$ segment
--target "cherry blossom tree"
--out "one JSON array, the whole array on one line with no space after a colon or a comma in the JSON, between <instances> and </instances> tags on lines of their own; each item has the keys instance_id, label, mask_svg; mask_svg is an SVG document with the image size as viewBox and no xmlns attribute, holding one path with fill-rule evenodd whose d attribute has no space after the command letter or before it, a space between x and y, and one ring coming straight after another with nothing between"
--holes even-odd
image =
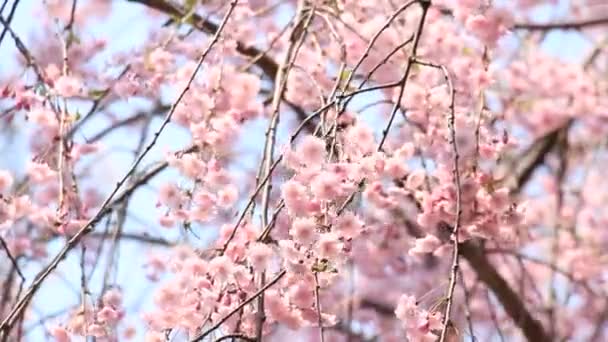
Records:
<instances>
[{"instance_id":1,"label":"cherry blossom tree","mask_svg":"<svg viewBox=\"0 0 608 342\"><path fill-rule=\"evenodd\" d=\"M561 1L551 0L201 0L2 0L0 6L0 119L2 155L0 167L0 341L346 341L603 341L608 339L608 186L600 171L608 165L608 2L600 0Z\"/></svg>"}]
</instances>

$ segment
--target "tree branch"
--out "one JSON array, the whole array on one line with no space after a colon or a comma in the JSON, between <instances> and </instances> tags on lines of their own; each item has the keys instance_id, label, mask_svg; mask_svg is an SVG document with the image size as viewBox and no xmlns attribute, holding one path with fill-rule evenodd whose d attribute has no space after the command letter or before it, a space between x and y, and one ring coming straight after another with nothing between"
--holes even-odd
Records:
<instances>
[{"instance_id":1,"label":"tree branch","mask_svg":"<svg viewBox=\"0 0 608 342\"><path fill-rule=\"evenodd\" d=\"M477 277L491 290L502 305L505 311L520 329L528 341L541 342L548 342L552 341L539 321L535 319L525 306L518 293L516 293L490 262L483 251L473 240L469 240L460 244L460 253L471 266L476 273Z\"/></svg>"},{"instance_id":2,"label":"tree branch","mask_svg":"<svg viewBox=\"0 0 608 342\"><path fill-rule=\"evenodd\" d=\"M544 23L546 24L538 23L516 23L513 27L513 29L518 30L549 31L550 30L578 30L586 28L590 28L595 26L608 25L608 16L603 18L591 19L576 21L568 22Z\"/></svg>"}]
</instances>

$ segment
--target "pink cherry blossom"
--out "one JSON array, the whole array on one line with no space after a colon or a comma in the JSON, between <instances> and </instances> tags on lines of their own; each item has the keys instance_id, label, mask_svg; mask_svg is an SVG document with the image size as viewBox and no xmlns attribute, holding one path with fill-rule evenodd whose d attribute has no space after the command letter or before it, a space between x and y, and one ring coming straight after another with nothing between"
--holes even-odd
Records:
<instances>
[{"instance_id":1,"label":"pink cherry blossom","mask_svg":"<svg viewBox=\"0 0 608 342\"><path fill-rule=\"evenodd\" d=\"M267 268L272 257L273 253L272 249L265 244L259 243L253 243L248 247L248 251L249 259L251 264L256 270L261 271Z\"/></svg>"},{"instance_id":2,"label":"pink cherry blossom","mask_svg":"<svg viewBox=\"0 0 608 342\"><path fill-rule=\"evenodd\" d=\"M39 183L43 183L52 180L56 177L56 172L51 169L48 164L41 163L35 162L30 162L27 167L27 172L29 176L35 182Z\"/></svg>"},{"instance_id":3,"label":"pink cherry blossom","mask_svg":"<svg viewBox=\"0 0 608 342\"><path fill-rule=\"evenodd\" d=\"M309 201L308 197L306 193L306 188L301 184L294 180L286 181L282 186L282 195L285 201L285 205L289 211L297 215L301 215L307 213L307 202Z\"/></svg>"},{"instance_id":4,"label":"pink cherry blossom","mask_svg":"<svg viewBox=\"0 0 608 342\"><path fill-rule=\"evenodd\" d=\"M235 185L230 184L221 189L218 193L218 204L223 207L227 208L233 205L238 198L238 190Z\"/></svg>"},{"instance_id":5,"label":"pink cherry blossom","mask_svg":"<svg viewBox=\"0 0 608 342\"><path fill-rule=\"evenodd\" d=\"M312 136L307 136L301 143L297 151L300 159L308 166L317 166L321 165L324 161L326 152L325 149L325 143L320 139L316 137Z\"/></svg>"},{"instance_id":6,"label":"pink cherry blossom","mask_svg":"<svg viewBox=\"0 0 608 342\"><path fill-rule=\"evenodd\" d=\"M30 121L38 125L42 126L46 128L55 129L60 125L57 119L57 115L50 109L45 107L35 107L28 113L28 117Z\"/></svg>"},{"instance_id":7,"label":"pink cherry blossom","mask_svg":"<svg viewBox=\"0 0 608 342\"><path fill-rule=\"evenodd\" d=\"M12 186L13 182L13 178L11 174L6 170L0 170L0 192L2 192L6 191Z\"/></svg>"},{"instance_id":8,"label":"pink cherry blossom","mask_svg":"<svg viewBox=\"0 0 608 342\"><path fill-rule=\"evenodd\" d=\"M80 94L83 86L81 80L73 76L60 76L55 82L55 88L58 94L63 97L73 97Z\"/></svg>"},{"instance_id":9,"label":"pink cherry blossom","mask_svg":"<svg viewBox=\"0 0 608 342\"><path fill-rule=\"evenodd\" d=\"M336 225L337 231L338 229L338 234L348 239L354 238L360 235L363 231L363 223L360 218L351 212L346 212L340 216L337 220Z\"/></svg>"},{"instance_id":10,"label":"pink cherry blossom","mask_svg":"<svg viewBox=\"0 0 608 342\"><path fill-rule=\"evenodd\" d=\"M337 234L331 233L325 233L320 236L317 246L318 252L320 257L325 258L330 260L338 257L341 251L342 247L342 243L338 239Z\"/></svg>"},{"instance_id":11,"label":"pink cherry blossom","mask_svg":"<svg viewBox=\"0 0 608 342\"><path fill-rule=\"evenodd\" d=\"M175 183L164 183L159 190L159 200L158 198L159 203L167 206L174 209L178 208L182 204L184 199L181 191Z\"/></svg>"},{"instance_id":12,"label":"pink cherry blossom","mask_svg":"<svg viewBox=\"0 0 608 342\"><path fill-rule=\"evenodd\" d=\"M69 334L65 328L59 326L55 326L50 329L50 333L53 338L54 338L56 342L70 342L71 338Z\"/></svg>"},{"instance_id":13,"label":"pink cherry blossom","mask_svg":"<svg viewBox=\"0 0 608 342\"><path fill-rule=\"evenodd\" d=\"M415 243L415 247L410 250L409 253L411 255L420 255L428 253L432 253L443 244L441 242L437 237L433 235L428 234L423 238L416 239Z\"/></svg>"},{"instance_id":14,"label":"pink cherry blossom","mask_svg":"<svg viewBox=\"0 0 608 342\"><path fill-rule=\"evenodd\" d=\"M312 243L316 239L317 235L316 233L317 229L317 224L313 218L298 218L294 220L294 221L290 230L290 233L294 240L302 244L307 244Z\"/></svg>"}]
</instances>

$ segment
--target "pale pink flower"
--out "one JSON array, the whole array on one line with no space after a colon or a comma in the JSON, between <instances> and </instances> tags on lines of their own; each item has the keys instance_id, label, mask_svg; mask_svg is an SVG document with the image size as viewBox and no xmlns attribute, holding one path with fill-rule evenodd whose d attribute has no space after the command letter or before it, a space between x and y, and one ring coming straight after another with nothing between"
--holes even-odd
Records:
<instances>
[{"instance_id":1,"label":"pale pink flower","mask_svg":"<svg viewBox=\"0 0 608 342\"><path fill-rule=\"evenodd\" d=\"M394 155L397 157L407 159L407 158L411 158L414 154L416 150L415 146L412 142L409 142L405 143L395 151Z\"/></svg>"},{"instance_id":2,"label":"pale pink flower","mask_svg":"<svg viewBox=\"0 0 608 342\"><path fill-rule=\"evenodd\" d=\"M45 75L48 79L53 80L58 79L61 75L61 71L58 66L54 63L48 64L44 71Z\"/></svg>"},{"instance_id":3,"label":"pale pink flower","mask_svg":"<svg viewBox=\"0 0 608 342\"><path fill-rule=\"evenodd\" d=\"M306 189L303 185L298 182L294 180L289 180L282 185L282 196L285 202L286 207L290 213L297 215L302 215L306 213L308 199L306 193Z\"/></svg>"},{"instance_id":4,"label":"pale pink flower","mask_svg":"<svg viewBox=\"0 0 608 342\"><path fill-rule=\"evenodd\" d=\"M43 183L52 180L56 179L57 175L56 171L50 169L50 167L45 163L29 162L27 168L27 173L31 180L35 183Z\"/></svg>"},{"instance_id":5,"label":"pale pink flower","mask_svg":"<svg viewBox=\"0 0 608 342\"><path fill-rule=\"evenodd\" d=\"M337 234L329 232L331 233L325 233L321 235L317 244L317 250L320 257L330 260L334 259L338 256L342 249L342 244L338 239Z\"/></svg>"},{"instance_id":6,"label":"pale pink flower","mask_svg":"<svg viewBox=\"0 0 608 342\"><path fill-rule=\"evenodd\" d=\"M290 262L295 262L297 263L302 257L302 255L296 246L294 241L290 240L281 240L277 243L279 244L281 256L286 260Z\"/></svg>"},{"instance_id":7,"label":"pale pink flower","mask_svg":"<svg viewBox=\"0 0 608 342\"><path fill-rule=\"evenodd\" d=\"M164 333L161 332L149 331L147 332L146 333L144 339L145 342L164 342L166 341Z\"/></svg>"},{"instance_id":8,"label":"pale pink flower","mask_svg":"<svg viewBox=\"0 0 608 342\"><path fill-rule=\"evenodd\" d=\"M82 84L81 80L75 77L71 76L61 76L54 82L54 87L58 94L63 97L72 97L80 94L82 88Z\"/></svg>"},{"instance_id":9,"label":"pale pink flower","mask_svg":"<svg viewBox=\"0 0 608 342\"><path fill-rule=\"evenodd\" d=\"M228 279L232 273L234 267L233 263L226 255L214 258L209 262L209 272L214 275L214 277L220 281L224 281Z\"/></svg>"},{"instance_id":10,"label":"pale pink flower","mask_svg":"<svg viewBox=\"0 0 608 342\"><path fill-rule=\"evenodd\" d=\"M305 308L312 307L314 299L314 293L309 285L303 283L299 283L289 288L289 297L291 302L297 306L301 308Z\"/></svg>"},{"instance_id":11,"label":"pale pink flower","mask_svg":"<svg viewBox=\"0 0 608 342\"><path fill-rule=\"evenodd\" d=\"M166 71L172 66L174 59L173 54L160 47L153 49L148 55L147 61L149 69L153 71L161 73Z\"/></svg>"},{"instance_id":12,"label":"pale pink flower","mask_svg":"<svg viewBox=\"0 0 608 342\"><path fill-rule=\"evenodd\" d=\"M311 135L307 135L303 140L297 150L298 156L301 161L308 166L320 166L324 162L326 155L326 151L325 142L321 139Z\"/></svg>"},{"instance_id":13,"label":"pale pink flower","mask_svg":"<svg viewBox=\"0 0 608 342\"><path fill-rule=\"evenodd\" d=\"M219 205L225 208L229 208L235 203L238 198L238 188L232 184L228 184L221 189L218 193L217 200Z\"/></svg>"},{"instance_id":14,"label":"pale pink flower","mask_svg":"<svg viewBox=\"0 0 608 342\"><path fill-rule=\"evenodd\" d=\"M234 87L231 91L230 105L237 110L246 112L257 111L258 109L255 103L255 99L261 88L261 81L258 76L250 73L243 73L239 74L235 74L234 84L239 84L239 87Z\"/></svg>"},{"instance_id":15,"label":"pale pink flower","mask_svg":"<svg viewBox=\"0 0 608 342\"><path fill-rule=\"evenodd\" d=\"M169 214L166 214L159 217L159 223L162 227L166 228L170 228L174 226L176 222L175 218L173 215Z\"/></svg>"},{"instance_id":16,"label":"pale pink flower","mask_svg":"<svg viewBox=\"0 0 608 342\"><path fill-rule=\"evenodd\" d=\"M512 17L509 12L503 9L494 9L494 8L487 11L485 15L477 14L479 15L472 15L468 17L465 23L466 28L484 43L490 46L494 46L496 42L508 29L512 24Z\"/></svg>"},{"instance_id":17,"label":"pale pink flower","mask_svg":"<svg viewBox=\"0 0 608 342\"><path fill-rule=\"evenodd\" d=\"M91 324L87 327L87 335L89 336L93 336L99 338L106 336L107 333L103 326L99 324L95 323Z\"/></svg>"},{"instance_id":18,"label":"pale pink flower","mask_svg":"<svg viewBox=\"0 0 608 342\"><path fill-rule=\"evenodd\" d=\"M140 93L142 89L142 86L135 77L131 76L126 76L118 80L113 86L113 91L116 95L122 99L127 99Z\"/></svg>"},{"instance_id":19,"label":"pale pink flower","mask_svg":"<svg viewBox=\"0 0 608 342\"><path fill-rule=\"evenodd\" d=\"M63 327L57 326L53 326L55 327L50 328L50 335L54 338L56 342L70 342L71 338L69 334L65 328Z\"/></svg>"},{"instance_id":20,"label":"pale pink flower","mask_svg":"<svg viewBox=\"0 0 608 342\"><path fill-rule=\"evenodd\" d=\"M320 173L317 177L315 177L311 185L311 191L317 199L322 200L330 201L335 199L342 194L342 183L340 178L336 174L332 172L327 172L325 171Z\"/></svg>"},{"instance_id":21,"label":"pale pink flower","mask_svg":"<svg viewBox=\"0 0 608 342\"><path fill-rule=\"evenodd\" d=\"M184 200L183 195L178 187L175 183L170 182L162 184L159 190L158 200L159 204L161 204L173 209L175 209L181 206Z\"/></svg>"},{"instance_id":22,"label":"pale pink flower","mask_svg":"<svg viewBox=\"0 0 608 342\"><path fill-rule=\"evenodd\" d=\"M301 312L298 310L292 310L287 312L283 315L278 317L277 320L282 323L286 325L285 326L293 331L296 331L301 328L304 323L302 317Z\"/></svg>"},{"instance_id":23,"label":"pale pink flower","mask_svg":"<svg viewBox=\"0 0 608 342\"><path fill-rule=\"evenodd\" d=\"M204 275L207 269L207 263L205 260L198 258L188 258L185 262L185 269L189 274L196 275Z\"/></svg>"},{"instance_id":24,"label":"pale pink flower","mask_svg":"<svg viewBox=\"0 0 608 342\"><path fill-rule=\"evenodd\" d=\"M347 132L346 137L349 143L348 146L354 146L358 152L364 155L371 153L375 148L373 131L366 125L359 123L350 128Z\"/></svg>"},{"instance_id":25,"label":"pale pink flower","mask_svg":"<svg viewBox=\"0 0 608 342\"><path fill-rule=\"evenodd\" d=\"M406 327L417 327L420 322L419 310L414 296L404 294L399 298L395 312L396 317L402 321Z\"/></svg>"},{"instance_id":26,"label":"pale pink flower","mask_svg":"<svg viewBox=\"0 0 608 342\"><path fill-rule=\"evenodd\" d=\"M272 257L273 253L272 249L267 245L263 243L254 242L248 246L248 258L255 271L263 271L267 268Z\"/></svg>"},{"instance_id":27,"label":"pale pink flower","mask_svg":"<svg viewBox=\"0 0 608 342\"><path fill-rule=\"evenodd\" d=\"M343 213L340 217L338 217L335 225L338 231L338 234L348 239L354 238L360 235L362 231L363 227L363 223L359 217L353 213L349 211Z\"/></svg>"},{"instance_id":28,"label":"pale pink flower","mask_svg":"<svg viewBox=\"0 0 608 342\"><path fill-rule=\"evenodd\" d=\"M421 169L420 169L412 171L413 172L408 175L407 174L407 179L405 181L405 185L408 189L413 190L415 190L421 187L424 183L424 181L426 177L427 176L425 171Z\"/></svg>"},{"instance_id":29,"label":"pale pink flower","mask_svg":"<svg viewBox=\"0 0 608 342\"><path fill-rule=\"evenodd\" d=\"M300 159L299 153L293 150L288 146L285 146L282 150L283 157L282 159L282 163L289 168L293 170L296 170L300 168L302 163Z\"/></svg>"},{"instance_id":30,"label":"pale pink flower","mask_svg":"<svg viewBox=\"0 0 608 342\"><path fill-rule=\"evenodd\" d=\"M207 170L206 166L203 160L199 159L196 155L192 154L185 154L180 158L176 158L172 156L168 158L171 165L178 167L181 172L186 176L192 179L201 179L205 174Z\"/></svg>"},{"instance_id":31,"label":"pale pink flower","mask_svg":"<svg viewBox=\"0 0 608 342\"><path fill-rule=\"evenodd\" d=\"M119 290L115 289L111 289L106 292L103 296L102 300L104 304L104 305L109 306L116 308L118 308L122 303L122 294Z\"/></svg>"},{"instance_id":32,"label":"pale pink flower","mask_svg":"<svg viewBox=\"0 0 608 342\"><path fill-rule=\"evenodd\" d=\"M35 106L27 115L28 119L32 122L43 127L53 129L57 129L59 125L56 114L50 109L46 107L40 106Z\"/></svg>"},{"instance_id":33,"label":"pale pink flower","mask_svg":"<svg viewBox=\"0 0 608 342\"><path fill-rule=\"evenodd\" d=\"M117 322L119 318L119 315L113 308L105 306L101 310L97 312L97 317L98 321L104 323L113 324Z\"/></svg>"},{"instance_id":34,"label":"pale pink flower","mask_svg":"<svg viewBox=\"0 0 608 342\"><path fill-rule=\"evenodd\" d=\"M135 328L132 326L127 326L124 330L122 334L122 335L125 339L129 340L134 338L137 332Z\"/></svg>"},{"instance_id":35,"label":"pale pink flower","mask_svg":"<svg viewBox=\"0 0 608 342\"><path fill-rule=\"evenodd\" d=\"M404 161L396 157L392 157L387 159L384 169L387 175L395 179L400 179L404 177L407 173L407 168Z\"/></svg>"},{"instance_id":36,"label":"pale pink flower","mask_svg":"<svg viewBox=\"0 0 608 342\"><path fill-rule=\"evenodd\" d=\"M11 174L6 170L0 170L0 192L3 192L7 190L12 186L13 182L13 178Z\"/></svg>"},{"instance_id":37,"label":"pale pink flower","mask_svg":"<svg viewBox=\"0 0 608 342\"><path fill-rule=\"evenodd\" d=\"M86 143L88 144L79 144L74 146L71 152L71 156L73 160L77 160L83 155L91 154L97 152L100 148L99 144L90 144Z\"/></svg>"},{"instance_id":38,"label":"pale pink flower","mask_svg":"<svg viewBox=\"0 0 608 342\"><path fill-rule=\"evenodd\" d=\"M411 255L423 255L427 253L432 253L443 244L437 237L433 235L428 234L423 238L419 238L415 240L415 247L410 250L409 253Z\"/></svg>"},{"instance_id":39,"label":"pale pink flower","mask_svg":"<svg viewBox=\"0 0 608 342\"><path fill-rule=\"evenodd\" d=\"M316 238L316 228L317 226L314 218L298 218L294 220L290 232L291 236L298 242L302 244L308 244L314 242Z\"/></svg>"}]
</instances>

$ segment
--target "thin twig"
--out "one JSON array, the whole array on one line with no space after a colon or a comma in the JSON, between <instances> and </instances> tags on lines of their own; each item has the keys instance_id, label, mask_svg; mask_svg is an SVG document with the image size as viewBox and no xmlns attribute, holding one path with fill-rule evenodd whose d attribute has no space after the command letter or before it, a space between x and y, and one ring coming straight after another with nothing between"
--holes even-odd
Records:
<instances>
[{"instance_id":1,"label":"thin twig","mask_svg":"<svg viewBox=\"0 0 608 342\"><path fill-rule=\"evenodd\" d=\"M44 81L44 74L36 62L35 59L23 42L17 35L10 26L10 23L7 21L0 15L0 23L5 27L3 32L8 31L12 38L14 42L17 49L25 60L27 65L32 67L37 76L40 81Z\"/></svg>"},{"instance_id":2,"label":"thin twig","mask_svg":"<svg viewBox=\"0 0 608 342\"><path fill-rule=\"evenodd\" d=\"M320 287L318 279L318 272L314 272L315 284L315 288L314 292L315 296L315 301L316 309L318 317L317 317L319 329L319 332L320 342L324 342L325 341L324 336L324 330L322 317L321 312L319 291L320 293Z\"/></svg>"},{"instance_id":3,"label":"thin twig","mask_svg":"<svg viewBox=\"0 0 608 342\"><path fill-rule=\"evenodd\" d=\"M64 29L64 31L67 31L71 33L75 21L75 17L77 4L77 0L72 0L72 4L70 12L70 16L69 20Z\"/></svg>"},{"instance_id":4,"label":"thin twig","mask_svg":"<svg viewBox=\"0 0 608 342\"><path fill-rule=\"evenodd\" d=\"M0 34L0 47L7 32L8 31L13 18L20 0L14 0L12 7L6 20L5 22L1 14L6 4L6 0L3 4L2 7L2 11L0 11L0 19L2 19L4 26L4 28Z\"/></svg>"}]
</instances>

